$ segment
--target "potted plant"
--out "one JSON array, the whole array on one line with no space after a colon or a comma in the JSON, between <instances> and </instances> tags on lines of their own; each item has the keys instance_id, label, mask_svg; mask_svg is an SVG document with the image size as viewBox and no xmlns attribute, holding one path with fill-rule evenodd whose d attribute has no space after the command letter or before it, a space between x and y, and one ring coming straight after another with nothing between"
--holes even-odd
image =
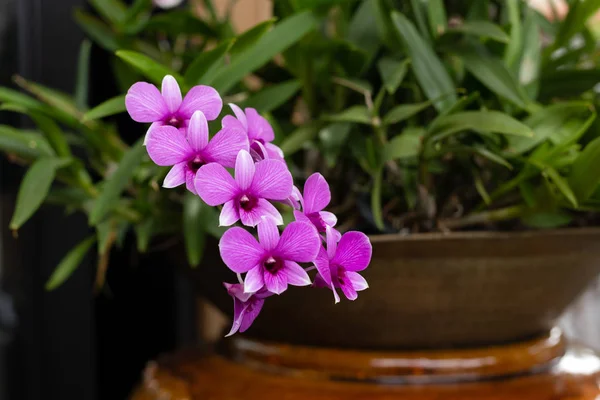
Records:
<instances>
[{"instance_id":1,"label":"potted plant","mask_svg":"<svg viewBox=\"0 0 600 400\"><path fill-rule=\"evenodd\" d=\"M117 0L97 0L93 2L104 21L83 13L76 14L88 34L105 49L115 52L115 75L124 90L143 78L159 86L168 74L167 87L177 81L185 92L199 84L212 86L228 101L242 107L232 112L240 124L253 108L264 115L293 175L300 183L319 171L331 185L331 210L338 216L337 231L359 230L372 236L373 261L365 276L372 289L361 294L358 301L334 305L331 290L317 290L311 295L291 289L281 296L269 296L247 337L315 346L380 349L465 347L517 341L546 332L564 309L596 274L599 231L595 228L599 182L600 126L596 120L598 69L597 40L585 23L599 6L591 1L574 3L564 20L550 20L521 2L398 2L382 0L315 2L277 1L273 8L281 21L269 20L236 37L229 23L210 11L206 21L180 10L151 16L149 4L140 0L128 10ZM15 161L34 164L25 177L11 228L16 229L46 200L88 213L94 233L65 258L49 282L50 289L60 284L97 239L99 255L98 282L101 286L111 247L130 229L134 229L141 252L157 237L184 236L189 263L199 265L206 235L221 237L218 213L203 203L224 204L201 194L194 184L182 191L159 189L169 171L147 159L142 137L133 146L125 145L110 117L125 110L125 94L87 110L83 88L74 99L18 77L15 82L32 94L33 98L4 87L0 93L3 109L29 114L42 132L23 131L1 126L2 147ZM231 311L231 299L220 283L232 279L231 270L211 267L209 273L198 268L200 288L222 309ZM85 83L87 45L83 45L80 80ZM204 264L212 266L220 259L215 252L205 252ZM87 152L85 159L74 156L71 147L77 145ZM75 141L61 127L81 133ZM290 209L281 216L286 222L295 218ZM254 152L268 151L261 142ZM286 324L277 323L285 312ZM51 188L53 179L63 183Z\"/></svg>"}]
</instances>

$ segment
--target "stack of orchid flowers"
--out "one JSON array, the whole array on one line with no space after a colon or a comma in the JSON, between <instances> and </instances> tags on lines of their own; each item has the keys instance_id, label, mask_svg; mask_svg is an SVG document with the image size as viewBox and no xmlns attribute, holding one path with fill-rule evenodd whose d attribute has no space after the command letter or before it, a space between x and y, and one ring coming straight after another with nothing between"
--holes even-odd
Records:
<instances>
[{"instance_id":1,"label":"stack of orchid flowers","mask_svg":"<svg viewBox=\"0 0 600 400\"><path fill-rule=\"evenodd\" d=\"M336 303L340 301L337 288L350 300L357 299L357 292L368 288L367 282L358 272L364 270L370 262L372 249L370 241L364 233L353 231L341 235L335 228L337 220L335 215L324 210L331 200L329 185L320 173L315 173L306 180L303 193L295 186L281 150L273 144L274 132L267 120L251 108L241 109L237 105L229 104L235 116L227 115L221 119L221 130L209 139L208 121L216 120L224 106L220 95L214 88L202 85L193 87L183 99L177 80L168 75L163 78L161 90L147 82L137 82L129 90L126 97L126 107L132 119L141 123L151 123L144 142L149 156L157 165L172 167L164 179L163 187L172 188L185 184L187 190L199 196L209 206L221 206L219 221L220 226L231 226L239 221L245 227L256 228L258 240L247 230L241 227L232 227L224 233L219 244L220 254L227 267L237 274L239 283L223 283L234 300L234 321L229 335L247 330L258 315L267 297L283 293L289 285L323 287L331 289ZM283 224L282 216L272 202L291 205L295 219L280 232L278 226ZM312 282L308 272L316 269L317 273ZM305 268L298 263L311 264ZM234 171L233 177L227 168Z\"/></svg>"}]
</instances>

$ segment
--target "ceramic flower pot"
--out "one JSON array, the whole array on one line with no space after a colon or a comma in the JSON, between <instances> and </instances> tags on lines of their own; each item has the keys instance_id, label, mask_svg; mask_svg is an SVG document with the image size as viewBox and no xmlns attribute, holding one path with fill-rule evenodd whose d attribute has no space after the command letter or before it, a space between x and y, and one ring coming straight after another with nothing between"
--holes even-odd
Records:
<instances>
[{"instance_id":1,"label":"ceramic flower pot","mask_svg":"<svg viewBox=\"0 0 600 400\"><path fill-rule=\"evenodd\" d=\"M363 272L371 288L360 293L355 303L345 299L335 305L331 290L317 289L309 291L291 287L284 296L272 296L266 303L260 315L244 336L272 342L361 349L412 349L469 347L518 341L548 332L560 315L578 296L600 271L600 228L508 233L474 232L464 233L372 236L373 256L371 266ZM199 271L198 283L203 292L224 312L232 313L231 299L222 287L221 281L235 282L216 254L204 264L210 266L210 271Z\"/></svg>"}]
</instances>

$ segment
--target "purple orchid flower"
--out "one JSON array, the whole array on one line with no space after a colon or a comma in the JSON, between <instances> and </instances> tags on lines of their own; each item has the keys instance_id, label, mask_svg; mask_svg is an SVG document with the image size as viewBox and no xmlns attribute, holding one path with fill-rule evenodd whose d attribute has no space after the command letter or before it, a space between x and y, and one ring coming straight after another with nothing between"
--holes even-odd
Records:
<instances>
[{"instance_id":1,"label":"purple orchid flower","mask_svg":"<svg viewBox=\"0 0 600 400\"><path fill-rule=\"evenodd\" d=\"M325 233L327 226L332 227L336 225L337 221L337 217L332 213L323 210L329 203L331 199L331 195L329 185L323 176L318 173L313 173L307 180L304 187L304 197L298 193L294 193L299 199L302 206L302 211L294 210L294 214L296 221L310 222L314 225L319 233ZM336 236L337 241L341 236L337 230L333 229L333 232Z\"/></svg>"},{"instance_id":2,"label":"purple orchid flower","mask_svg":"<svg viewBox=\"0 0 600 400\"><path fill-rule=\"evenodd\" d=\"M151 123L148 133L160 126L168 125L183 131L186 127L194 112L199 110L203 112L207 120L214 120L220 114L222 107L222 99L214 88L202 85L192 87L183 100L179 85L173 76L167 74L162 81L161 93L153 84L145 82L138 82L131 86L126 96L125 102L127 111L134 121L144 123Z\"/></svg>"},{"instance_id":3,"label":"purple orchid flower","mask_svg":"<svg viewBox=\"0 0 600 400\"><path fill-rule=\"evenodd\" d=\"M340 299L335 288L340 288L346 297L350 300L355 300L358 296L357 291L368 289L368 284L364 278L357 272L366 269L370 262L372 253L372 247L368 237L363 232L352 231L345 233L337 244L332 228L326 227L327 249L321 247L318 255L315 261L315 265L319 273L315 279L315 286L320 287L327 287L332 289L336 304Z\"/></svg>"},{"instance_id":4,"label":"purple orchid flower","mask_svg":"<svg viewBox=\"0 0 600 400\"><path fill-rule=\"evenodd\" d=\"M229 104L233 111L236 117L228 115L223 118L222 122L223 126L231 126L242 127L247 133L249 140L251 154L256 161L269 158L283 161L284 157L283 151L277 146L271 143L274 139L274 132L271 126L265 118L260 115L254 108L247 108L243 112L241 108L234 104Z\"/></svg>"},{"instance_id":5,"label":"purple orchid flower","mask_svg":"<svg viewBox=\"0 0 600 400\"><path fill-rule=\"evenodd\" d=\"M172 188L185 183L188 190L197 195L194 183L194 177L201 166L208 163L217 163L227 167L233 167L239 150L248 150L248 142L244 131L233 127L222 129L209 141L209 131L207 121L202 111L196 111L191 118L185 136L180 131L174 127L166 125L157 127L149 133L146 147L150 158L159 166L173 166L165 178L163 187Z\"/></svg>"},{"instance_id":6,"label":"purple orchid flower","mask_svg":"<svg viewBox=\"0 0 600 400\"><path fill-rule=\"evenodd\" d=\"M260 161L255 164L248 151L243 150L238 153L235 165L235 180L222 165L215 163L208 164L201 167L195 177L195 185L197 192L204 202L211 206L224 205L220 215L219 226L229 226L240 220L247 226L256 226L261 220L261 216L271 216L279 224L283 224L283 220L279 212L268 200L280 201L286 199L291 195L293 186L292 176L284 162L270 159Z\"/></svg>"},{"instance_id":7,"label":"purple orchid flower","mask_svg":"<svg viewBox=\"0 0 600 400\"><path fill-rule=\"evenodd\" d=\"M273 294L264 288L255 293L245 293L243 284L235 284L223 283L228 293L234 299L234 310L233 323L230 332L225 336L227 337L232 335L239 331L243 333L250 327L260 312L264 304L266 298Z\"/></svg>"},{"instance_id":8,"label":"purple orchid flower","mask_svg":"<svg viewBox=\"0 0 600 400\"><path fill-rule=\"evenodd\" d=\"M233 271L237 273L247 273L245 280L245 292L257 292L264 287L270 292L280 294L286 290L288 285L301 286L310 285L311 281L306 271L297 262L312 262L319 251L321 240L316 230L312 225L301 222L292 222L284 230L280 237L276 222L271 217L265 217L258 225L258 241L248 232L242 228L236 227L229 229L222 237L219 244L221 256L225 264Z\"/></svg>"}]
</instances>

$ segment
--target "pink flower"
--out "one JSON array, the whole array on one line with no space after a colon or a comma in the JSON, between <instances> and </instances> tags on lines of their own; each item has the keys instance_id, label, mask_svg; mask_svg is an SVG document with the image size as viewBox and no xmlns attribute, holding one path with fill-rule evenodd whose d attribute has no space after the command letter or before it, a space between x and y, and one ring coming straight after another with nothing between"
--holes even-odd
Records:
<instances>
[{"instance_id":1,"label":"pink flower","mask_svg":"<svg viewBox=\"0 0 600 400\"><path fill-rule=\"evenodd\" d=\"M256 293L248 293L244 292L244 285L240 284L235 284L223 283L228 293L234 299L234 312L232 328L226 336L230 336L238 332L245 332L252 324L262 309L265 299L273 294L264 289L261 290Z\"/></svg>"},{"instance_id":2,"label":"pink flower","mask_svg":"<svg viewBox=\"0 0 600 400\"><path fill-rule=\"evenodd\" d=\"M194 86L187 94L183 100L179 85L173 76L167 75L163 78L161 92L152 84L145 82L138 82L131 86L126 96L125 102L127 110L133 120L143 123L151 123L148 133L157 127L167 125L180 129L184 129L195 111L202 111L207 120L214 120L220 114L222 107L222 101L218 93L214 88L207 86Z\"/></svg>"},{"instance_id":3,"label":"pink flower","mask_svg":"<svg viewBox=\"0 0 600 400\"><path fill-rule=\"evenodd\" d=\"M269 292L280 294L287 289L288 284L296 286L310 285L311 281L306 271L297 262L312 262L319 251L321 239L312 225L301 222L292 222L284 230L280 237L277 226L271 218L265 217L258 225L259 242L248 232L242 228L238 227L231 228L224 234L219 243L220 253L225 264L233 271L237 273L247 273L245 280L245 292L256 292L265 287Z\"/></svg>"},{"instance_id":4,"label":"pink flower","mask_svg":"<svg viewBox=\"0 0 600 400\"><path fill-rule=\"evenodd\" d=\"M304 187L304 197L296 193L302 205L302 211L294 210L295 220L313 223L319 233L325 233L327 226L332 227L336 225L337 219L334 214L323 210L329 203L331 199L331 195L328 183L322 175L318 173L313 173L307 180ZM338 230L332 230L338 241L340 237Z\"/></svg>"},{"instance_id":5,"label":"pink flower","mask_svg":"<svg viewBox=\"0 0 600 400\"><path fill-rule=\"evenodd\" d=\"M247 108L243 112L241 108L234 104L229 104L237 118L229 115L224 117L222 121L223 126L231 126L242 127L247 133L250 145L250 152L255 160L259 160L269 158L280 160L284 160L284 155L281 149L277 146L271 143L274 139L274 132L267 120L263 117L253 108Z\"/></svg>"},{"instance_id":6,"label":"pink flower","mask_svg":"<svg viewBox=\"0 0 600 400\"><path fill-rule=\"evenodd\" d=\"M194 184L194 177L201 166L208 163L218 163L226 167L234 167L236 158L240 150L248 150L247 138L243 130L234 128L227 128L220 131L209 141L209 133L207 121L202 111L196 111L191 118L185 135L174 127L166 125L155 127L148 135L147 144L147 150L150 157L155 163L161 166L173 166L164 181L163 187L172 188L180 185L185 182L187 187L192 193L197 194Z\"/></svg>"},{"instance_id":7,"label":"pink flower","mask_svg":"<svg viewBox=\"0 0 600 400\"><path fill-rule=\"evenodd\" d=\"M282 201L291 196L293 185L292 177L284 162L270 159L260 161L255 164L248 151L243 150L238 153L235 165L235 180L222 165L213 163L202 166L198 171L195 178L195 185L197 192L204 202L211 206L224 205L220 215L220 226L229 226L240 220L245 226L256 226L261 220L261 216L270 216L275 219L278 224L283 224L283 220L279 212L268 200Z\"/></svg>"},{"instance_id":8,"label":"pink flower","mask_svg":"<svg viewBox=\"0 0 600 400\"><path fill-rule=\"evenodd\" d=\"M350 300L355 300L358 296L357 292L369 288L366 279L356 272L366 269L370 262L372 253L372 246L367 236L363 232L352 231L345 233L337 244L331 227L327 227L327 249L321 247L318 255L315 261L315 265L319 273L315 281L315 286L331 288L334 294L334 298L336 303L340 300L335 288L340 288L346 297Z\"/></svg>"}]
</instances>

